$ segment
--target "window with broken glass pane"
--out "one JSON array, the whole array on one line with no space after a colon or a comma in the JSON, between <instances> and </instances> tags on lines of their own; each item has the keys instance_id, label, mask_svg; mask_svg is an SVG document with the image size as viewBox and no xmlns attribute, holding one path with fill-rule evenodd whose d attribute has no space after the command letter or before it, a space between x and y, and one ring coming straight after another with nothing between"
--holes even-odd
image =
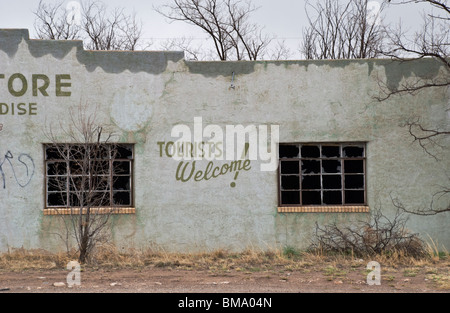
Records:
<instances>
[{"instance_id":1,"label":"window with broken glass pane","mask_svg":"<svg viewBox=\"0 0 450 313\"><path fill-rule=\"evenodd\" d=\"M133 145L129 144L49 144L44 146L45 152L46 207L129 207L133 206L132 199L133 163Z\"/></svg>"},{"instance_id":2,"label":"window with broken glass pane","mask_svg":"<svg viewBox=\"0 0 450 313\"><path fill-rule=\"evenodd\" d=\"M314 205L366 205L365 170L365 143L360 143L299 144L279 144L279 206Z\"/></svg>"}]
</instances>

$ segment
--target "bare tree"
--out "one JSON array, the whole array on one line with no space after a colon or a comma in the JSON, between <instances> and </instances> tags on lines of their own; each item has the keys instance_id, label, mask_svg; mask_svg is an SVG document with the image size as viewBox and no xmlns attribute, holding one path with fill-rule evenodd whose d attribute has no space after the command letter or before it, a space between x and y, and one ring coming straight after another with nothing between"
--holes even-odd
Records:
<instances>
[{"instance_id":1,"label":"bare tree","mask_svg":"<svg viewBox=\"0 0 450 313\"><path fill-rule=\"evenodd\" d=\"M135 14L129 15L125 14L123 8L116 8L109 13L105 5L98 1L92 1L83 6L83 14L84 18L83 25L83 29L89 39L86 44L88 49L97 50L135 50L138 44L142 34L142 25L137 20Z\"/></svg>"},{"instance_id":2,"label":"bare tree","mask_svg":"<svg viewBox=\"0 0 450 313\"><path fill-rule=\"evenodd\" d=\"M343 4L341 1L325 0L322 0L312 3L307 0L305 8L309 24L303 33L303 39L301 48L301 52L306 59L342 59L365 58L373 58L379 56L384 37L381 18L382 9L376 12L370 12L368 5L368 0L349 0Z\"/></svg>"},{"instance_id":3,"label":"bare tree","mask_svg":"<svg viewBox=\"0 0 450 313\"><path fill-rule=\"evenodd\" d=\"M415 117L407 120L403 126L406 127L414 142L417 142L424 151L437 162L447 161L446 157L448 156L448 141L450 133L448 129L442 129L435 126L425 127L420 117ZM402 203L401 199L397 197L391 199L394 206L406 212L421 215L433 215L445 212L450 212L450 178L449 176L447 185L443 185L437 186L438 190L431 195L431 201L427 207L415 208L409 208ZM443 151L444 159L439 156L438 150ZM412 92L408 90L407 93Z\"/></svg>"},{"instance_id":4,"label":"bare tree","mask_svg":"<svg viewBox=\"0 0 450 313\"><path fill-rule=\"evenodd\" d=\"M179 50L184 51L186 55L188 60L200 61L206 58L203 50L202 49L202 45L195 45L193 42L195 38L184 37L179 38L169 38L164 41L159 45L165 50Z\"/></svg>"},{"instance_id":5,"label":"bare tree","mask_svg":"<svg viewBox=\"0 0 450 313\"><path fill-rule=\"evenodd\" d=\"M379 81L381 94L375 97L378 101L383 101L395 96L413 96L422 91L432 89L442 89L448 93L450 85L450 7L447 0L439 1L430 0L400 1L386 1L393 5L403 5L413 3L428 4L432 11L422 14L423 18L422 26L412 35L402 29L402 25L387 28L388 43L382 53L398 62L405 63L420 59L432 59L441 65L438 72L426 77L412 77L397 86L388 86L386 82ZM420 115L409 119L404 124L412 138L424 151L438 162L442 161L435 149L443 151L444 155L448 155L448 141L450 133L450 128L436 125L426 125ZM393 203L396 207L408 212L423 215L431 215L450 211L450 189L448 185L442 186L433 194L429 206L425 208L414 209L408 208L397 198L393 199ZM446 108L442 113L447 115L449 108Z\"/></svg>"},{"instance_id":6,"label":"bare tree","mask_svg":"<svg viewBox=\"0 0 450 313\"><path fill-rule=\"evenodd\" d=\"M285 40L284 39L282 40L277 40L275 44L276 45L271 48L270 48L268 52L269 55L269 59L274 60L288 60L292 55L292 53L290 49L286 44Z\"/></svg>"},{"instance_id":7,"label":"bare tree","mask_svg":"<svg viewBox=\"0 0 450 313\"><path fill-rule=\"evenodd\" d=\"M269 36L263 34L261 28L256 24L251 23L249 19L251 13L255 11L256 7L253 6L250 1L245 2L241 1L226 0L226 5L228 12L229 23L232 28L232 30L229 34L235 53L235 58L238 60L242 60L247 57L250 60L256 60L263 55L266 48L271 40Z\"/></svg>"},{"instance_id":8,"label":"bare tree","mask_svg":"<svg viewBox=\"0 0 450 313\"><path fill-rule=\"evenodd\" d=\"M403 84L396 89L388 88L384 85L381 86L384 96L380 96L378 100L384 100L396 94L413 94L425 88L447 87L450 86L450 14L450 6L448 6L447 1L420 0L416 1L387 1L393 5L402 5L414 2L428 4L432 7L433 11L429 13L422 13L423 19L422 27L411 36L403 29L401 24L393 27L389 27L386 32L388 38L388 42L382 54L398 61L403 62L426 58L433 58L442 64L443 73L434 77L424 78L418 78Z\"/></svg>"},{"instance_id":9,"label":"bare tree","mask_svg":"<svg viewBox=\"0 0 450 313\"><path fill-rule=\"evenodd\" d=\"M48 4L40 0L38 7L34 12L35 16L34 27L39 39L68 40L72 40L81 39L81 27L76 23L72 23L68 22L68 11L62 8L63 2Z\"/></svg>"},{"instance_id":10,"label":"bare tree","mask_svg":"<svg viewBox=\"0 0 450 313\"><path fill-rule=\"evenodd\" d=\"M205 31L212 42L216 54L219 60L242 60L246 59L251 60L256 60L264 55L265 50L270 41L269 37L262 34L262 29L256 24L250 22L250 16L256 9L250 1L230 0L173 0L173 4L165 5L155 10L172 21L182 21L198 27Z\"/></svg>"},{"instance_id":11,"label":"bare tree","mask_svg":"<svg viewBox=\"0 0 450 313\"><path fill-rule=\"evenodd\" d=\"M417 215L426 216L435 215L441 213L450 211L450 207L448 202L446 206L436 205L436 201L437 202L450 196L450 189L449 185L445 186L440 186L440 190L437 191L432 194L430 203L427 207L415 208L412 209L404 205L401 199L397 197L391 197L393 205L398 209L405 212Z\"/></svg>"},{"instance_id":12,"label":"bare tree","mask_svg":"<svg viewBox=\"0 0 450 313\"><path fill-rule=\"evenodd\" d=\"M104 133L104 127L97 124L96 119L96 113L87 114L87 106L80 105L75 112L71 110L70 116L71 122L68 127L64 125L58 125L56 134L51 126L47 136L51 142L45 146L47 173L53 174L47 177L47 206L54 210L64 219L65 233L59 235L68 241L74 237L77 244L80 262L85 263L89 258L96 244L103 238L111 215L116 210L111 205L111 187L114 183L114 177L120 169L115 166L115 161L121 144L111 143L112 133ZM61 138L65 139L61 143Z\"/></svg>"},{"instance_id":13,"label":"bare tree","mask_svg":"<svg viewBox=\"0 0 450 313\"><path fill-rule=\"evenodd\" d=\"M63 1L59 1L51 4L46 3L41 0L38 7L34 13L36 17L35 24L35 28L38 38L43 39L79 39L84 41L84 45L87 49L96 50L135 50L140 46L142 38L142 23L138 21L135 14L128 14L121 8L116 8L109 11L105 4L96 0L91 0L83 2L80 7L78 12L79 16L78 20L70 19L69 12L66 7L63 7Z\"/></svg>"}]
</instances>

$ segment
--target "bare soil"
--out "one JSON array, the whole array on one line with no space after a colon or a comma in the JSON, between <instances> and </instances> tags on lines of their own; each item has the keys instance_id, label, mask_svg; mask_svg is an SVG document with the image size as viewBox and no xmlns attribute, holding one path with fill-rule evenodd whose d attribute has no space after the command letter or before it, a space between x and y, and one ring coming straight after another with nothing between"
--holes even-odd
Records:
<instances>
[{"instance_id":1,"label":"bare soil","mask_svg":"<svg viewBox=\"0 0 450 313\"><path fill-rule=\"evenodd\" d=\"M43 270L35 269L15 271L0 270L0 293L161 293L344 293L445 293L450 291L450 267L449 262L444 262L419 266L397 266L381 267L381 285L368 285L366 279L368 272L363 261L360 265L353 263L342 266L324 263L306 266L302 268L291 269L284 267L276 267L268 269L240 269L213 270L207 269L188 269L180 267L161 267L152 265L135 268L84 268L81 272L81 285L68 287L66 279L69 271L65 269L55 269ZM54 283L65 283L58 288Z\"/></svg>"}]
</instances>

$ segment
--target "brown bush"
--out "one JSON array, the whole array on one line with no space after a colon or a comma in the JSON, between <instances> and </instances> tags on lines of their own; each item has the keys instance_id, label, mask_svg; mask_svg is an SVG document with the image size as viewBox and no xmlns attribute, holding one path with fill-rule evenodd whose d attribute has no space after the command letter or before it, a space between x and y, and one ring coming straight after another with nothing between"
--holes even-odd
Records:
<instances>
[{"instance_id":1,"label":"brown bush","mask_svg":"<svg viewBox=\"0 0 450 313\"><path fill-rule=\"evenodd\" d=\"M401 253L402 255L414 257L423 257L427 255L426 247L423 241L419 238L418 234L413 234L408 231L406 227L407 218L405 217L404 212L397 211L393 219L388 219L380 210L376 210L373 215L370 221L359 221L353 225L347 226L338 225L334 223L320 227L316 222L316 229L313 242L310 247L310 250L320 250L324 252L350 253L358 256L387 255L395 253Z\"/></svg>"}]
</instances>

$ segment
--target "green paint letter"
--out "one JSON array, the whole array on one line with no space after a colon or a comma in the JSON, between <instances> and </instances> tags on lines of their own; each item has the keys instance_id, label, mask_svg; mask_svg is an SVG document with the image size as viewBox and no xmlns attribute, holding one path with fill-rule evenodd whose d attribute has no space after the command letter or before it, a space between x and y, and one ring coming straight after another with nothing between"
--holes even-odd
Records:
<instances>
[{"instance_id":1,"label":"green paint letter","mask_svg":"<svg viewBox=\"0 0 450 313\"><path fill-rule=\"evenodd\" d=\"M32 92L33 96L37 96L38 94L38 89L42 95L47 96L48 96L48 94L46 90L48 87L50 83L50 81L48 77L46 75L42 74L33 74L32 77ZM39 87L38 86L38 80L42 80L43 81L43 85Z\"/></svg>"},{"instance_id":2,"label":"green paint letter","mask_svg":"<svg viewBox=\"0 0 450 313\"><path fill-rule=\"evenodd\" d=\"M23 75L19 73L14 73L16 74L11 75L8 81L8 89L11 95L18 97L22 96L26 93L28 85L27 86L27 81L24 75ZM14 88L14 80L17 78L21 81L22 85L22 87L20 90L16 91Z\"/></svg>"},{"instance_id":3,"label":"green paint letter","mask_svg":"<svg viewBox=\"0 0 450 313\"><path fill-rule=\"evenodd\" d=\"M62 80L70 80L71 78L72 77L68 74L61 74L55 76L56 82L56 96L64 96L66 97L71 96L71 92L69 91L63 91L62 88L65 87L71 87L71 83L69 82L62 82Z\"/></svg>"}]
</instances>

